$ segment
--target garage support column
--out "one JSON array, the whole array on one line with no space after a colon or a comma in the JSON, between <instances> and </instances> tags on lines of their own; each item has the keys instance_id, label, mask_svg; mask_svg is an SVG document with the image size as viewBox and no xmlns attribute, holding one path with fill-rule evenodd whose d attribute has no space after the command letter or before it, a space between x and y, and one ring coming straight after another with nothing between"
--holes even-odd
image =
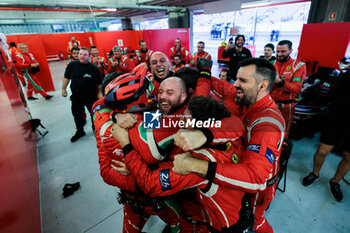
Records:
<instances>
[{"instance_id":1,"label":"garage support column","mask_svg":"<svg viewBox=\"0 0 350 233\"><path fill-rule=\"evenodd\" d=\"M122 29L125 30L133 30L132 23L130 18L122 18L121 21L122 25Z\"/></svg>"},{"instance_id":2,"label":"garage support column","mask_svg":"<svg viewBox=\"0 0 350 233\"><path fill-rule=\"evenodd\" d=\"M350 20L350 1L348 0L334 0L330 1L318 0L312 0L309 16L308 21L308 23L318 23L341 22L349 22Z\"/></svg>"},{"instance_id":3,"label":"garage support column","mask_svg":"<svg viewBox=\"0 0 350 233\"><path fill-rule=\"evenodd\" d=\"M185 10L181 11L168 11L168 22L169 28L188 28L190 27L189 12L188 10Z\"/></svg>"}]
</instances>

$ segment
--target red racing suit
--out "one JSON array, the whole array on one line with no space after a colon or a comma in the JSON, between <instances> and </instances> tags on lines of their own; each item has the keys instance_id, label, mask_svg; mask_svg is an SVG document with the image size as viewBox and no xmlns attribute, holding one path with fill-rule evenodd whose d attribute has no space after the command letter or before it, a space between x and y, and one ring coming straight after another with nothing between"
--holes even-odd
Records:
<instances>
[{"instance_id":1,"label":"red racing suit","mask_svg":"<svg viewBox=\"0 0 350 233\"><path fill-rule=\"evenodd\" d=\"M244 192L233 189L222 187L212 183L208 184L208 180L201 178L193 173L185 176L176 174L172 170L173 165L172 162L164 162L159 165L159 169L152 171L149 169L139 152L140 148L136 148L127 154L125 160L127 168L136 179L139 186L145 193L151 196L166 196L175 194L180 191L186 189L196 187L196 196L203 208L202 214L206 222L212 227L219 231L223 228L228 228L236 223L239 218L239 211L241 208L241 202ZM231 164L233 161L237 163L242 153L242 147L239 139L232 142L226 152L214 149L203 149L192 151L191 154L195 157L218 163L227 163ZM210 188L207 190L203 189Z\"/></svg>"},{"instance_id":2,"label":"red racing suit","mask_svg":"<svg viewBox=\"0 0 350 233\"><path fill-rule=\"evenodd\" d=\"M22 75L26 78L28 82L27 91L27 97L32 97L33 95L34 90L39 93L44 97L48 96L48 95L40 85L40 84L35 74L29 74L30 64L36 63L37 61L33 55L34 54L28 53L24 54L19 52L18 54L17 52L15 66L19 71L20 69L20 75Z\"/></svg>"},{"instance_id":3,"label":"red racing suit","mask_svg":"<svg viewBox=\"0 0 350 233\"><path fill-rule=\"evenodd\" d=\"M25 85L26 84L20 68L19 68L15 66L16 60L16 56L19 52L19 50L15 47L10 47L8 50L9 53L15 69L16 71L17 76L23 85Z\"/></svg>"},{"instance_id":4,"label":"red racing suit","mask_svg":"<svg viewBox=\"0 0 350 233\"><path fill-rule=\"evenodd\" d=\"M278 84L274 84L270 93L271 96L275 101L285 120L286 126L286 138L288 137L292 123L294 115L295 103L295 99L300 92L302 87L302 83L306 76L306 64L300 61L291 58L285 62L274 61L274 66L279 76L282 80L282 82Z\"/></svg>"},{"instance_id":5,"label":"red racing suit","mask_svg":"<svg viewBox=\"0 0 350 233\"><path fill-rule=\"evenodd\" d=\"M196 52L191 56L190 60L194 60L194 65L191 64L190 66L192 67L196 67L196 63L199 57L200 58L206 59L208 60L212 60L211 57L212 56L208 53L204 51L200 53Z\"/></svg>"},{"instance_id":6,"label":"red racing suit","mask_svg":"<svg viewBox=\"0 0 350 233\"><path fill-rule=\"evenodd\" d=\"M111 110L104 105L104 97L96 101L92 108L92 113L94 124L96 130L95 135L97 144L100 168L100 173L103 179L106 183L119 188L122 190L127 191L126 195L130 198L134 199L137 197L142 200L149 200L139 191L134 177L130 175L124 176L112 169L111 164L112 159L120 161L124 161L122 149L119 144L115 139L111 140L111 134L110 129L112 128L113 124L110 117ZM165 200L166 206L161 212L155 212L152 208L152 206L145 206L143 210L144 214L135 214L130 205L124 203L124 208L123 233L140 233L150 215L157 215L167 223L171 225L171 232L175 233L179 232L180 224L179 214L177 209L178 207L170 200ZM104 122L103 125L99 123Z\"/></svg>"},{"instance_id":7,"label":"red racing suit","mask_svg":"<svg viewBox=\"0 0 350 233\"><path fill-rule=\"evenodd\" d=\"M255 216L255 232L273 232L264 216L265 210L274 197L275 193L275 185L267 187L267 181L275 176L279 168L279 160L284 137L284 132L285 125L283 117L276 105L270 96L266 95L263 99L260 100L248 109L243 110L241 114L241 119L245 127L244 140L244 144L245 151L239 164L217 164L214 182L215 183L224 187L231 188L254 194L252 197L251 202ZM263 231L259 230L266 229Z\"/></svg>"},{"instance_id":8,"label":"red racing suit","mask_svg":"<svg viewBox=\"0 0 350 233\"><path fill-rule=\"evenodd\" d=\"M111 73L113 72L120 71L125 73L130 71L129 65L130 61L128 57L126 56L122 56L118 58L117 58L114 56L108 60L107 71L107 73ZM112 67L112 62L115 62L118 61L118 66Z\"/></svg>"},{"instance_id":9,"label":"red racing suit","mask_svg":"<svg viewBox=\"0 0 350 233\"><path fill-rule=\"evenodd\" d=\"M147 49L147 52L137 51L136 54L137 55L136 60L136 65L138 65L144 62L146 62L149 67L150 63L150 58L153 53L153 51Z\"/></svg>"},{"instance_id":10,"label":"red racing suit","mask_svg":"<svg viewBox=\"0 0 350 233\"><path fill-rule=\"evenodd\" d=\"M178 71L180 69L184 67L185 67L185 65L181 63L180 65L174 65L172 66L172 70L174 73Z\"/></svg>"},{"instance_id":11,"label":"red racing suit","mask_svg":"<svg viewBox=\"0 0 350 233\"><path fill-rule=\"evenodd\" d=\"M94 61L92 54L89 59L89 63L90 62L94 64L99 68L101 72L103 77L104 77L108 66L108 60L107 60L103 57L99 56L98 55L97 60Z\"/></svg>"},{"instance_id":12,"label":"red racing suit","mask_svg":"<svg viewBox=\"0 0 350 233\"><path fill-rule=\"evenodd\" d=\"M171 47L169 53L169 58L172 60L173 59L175 54L180 54L182 58L182 60L184 60L187 64L189 61L190 53L186 48L181 46L180 50L178 52L175 47Z\"/></svg>"}]
</instances>

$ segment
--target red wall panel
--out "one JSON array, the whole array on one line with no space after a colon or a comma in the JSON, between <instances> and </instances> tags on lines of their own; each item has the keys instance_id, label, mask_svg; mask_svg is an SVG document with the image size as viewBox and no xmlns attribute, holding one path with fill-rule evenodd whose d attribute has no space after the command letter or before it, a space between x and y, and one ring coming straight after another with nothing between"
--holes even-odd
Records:
<instances>
[{"instance_id":1,"label":"red wall panel","mask_svg":"<svg viewBox=\"0 0 350 233\"><path fill-rule=\"evenodd\" d=\"M180 28L178 29L173 29L147 30L143 30L142 33L144 39L147 43L149 48L155 51L160 51L164 53L168 56L169 56L169 52L170 48L174 46L174 42L176 38L180 38L181 40L181 45L184 46L188 51L190 48L190 39L189 34L190 36L189 29L187 28Z\"/></svg>"},{"instance_id":2,"label":"red wall panel","mask_svg":"<svg viewBox=\"0 0 350 233\"><path fill-rule=\"evenodd\" d=\"M303 27L298 54L298 58L306 61L311 63L317 61L319 66L323 66L328 67L337 68L338 66L337 62L345 55L346 51L350 38L350 22L346 22L342 23L325 23L305 24Z\"/></svg>"},{"instance_id":3,"label":"red wall panel","mask_svg":"<svg viewBox=\"0 0 350 233\"><path fill-rule=\"evenodd\" d=\"M69 38L73 35L74 36L76 40L80 41L82 47L84 46L90 48L91 44L90 39L90 37L93 44L94 42L93 33L87 32L89 33L71 33L49 34L42 34L40 35L42 39L46 53L47 56L52 55L58 55L63 54L65 59L68 59L67 52L68 43L71 39Z\"/></svg>"},{"instance_id":4,"label":"red wall panel","mask_svg":"<svg viewBox=\"0 0 350 233\"><path fill-rule=\"evenodd\" d=\"M107 55L114 46L118 46L124 49L124 47L129 47L134 50L138 50L139 48L138 43L142 36L141 32L132 30L133 31L110 31L98 32L94 32L95 44L98 48L100 52L100 55L107 56ZM121 39L122 45L118 45L118 44L119 39L120 41Z\"/></svg>"},{"instance_id":5,"label":"red wall panel","mask_svg":"<svg viewBox=\"0 0 350 233\"><path fill-rule=\"evenodd\" d=\"M33 233L41 233L41 227L40 212L39 183L35 136L32 134L28 120L28 114L25 110L26 103L21 96L17 88L21 89L20 84L16 85L9 68L4 73L0 70L0 144L0 233L20 233L24 232Z\"/></svg>"},{"instance_id":6,"label":"red wall panel","mask_svg":"<svg viewBox=\"0 0 350 233\"><path fill-rule=\"evenodd\" d=\"M35 58L39 61L40 65L40 70L41 71L36 74L41 85L44 89L46 91L55 91L50 70L48 64L46 56L46 53L43 41L40 34L30 34L26 35L8 36L7 37L8 42L10 42L14 41L18 46L18 43L24 43L28 45L29 51L29 52L33 54Z\"/></svg>"}]
</instances>

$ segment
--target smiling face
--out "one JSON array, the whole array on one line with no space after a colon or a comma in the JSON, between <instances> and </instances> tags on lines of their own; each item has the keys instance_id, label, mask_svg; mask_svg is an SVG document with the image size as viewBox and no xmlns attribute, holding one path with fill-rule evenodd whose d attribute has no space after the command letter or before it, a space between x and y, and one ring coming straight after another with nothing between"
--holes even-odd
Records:
<instances>
[{"instance_id":1,"label":"smiling face","mask_svg":"<svg viewBox=\"0 0 350 233\"><path fill-rule=\"evenodd\" d=\"M172 77L163 81L160 86L158 90L158 94L157 96L160 109L161 113L167 115L173 113L181 107L185 101L187 97L185 86L182 84L180 79L176 77Z\"/></svg>"},{"instance_id":2,"label":"smiling face","mask_svg":"<svg viewBox=\"0 0 350 233\"><path fill-rule=\"evenodd\" d=\"M165 54L160 52L156 52L152 54L150 61L150 66L152 74L156 76L161 79L166 79L164 78L168 77L170 68L170 64Z\"/></svg>"},{"instance_id":3,"label":"smiling face","mask_svg":"<svg viewBox=\"0 0 350 233\"><path fill-rule=\"evenodd\" d=\"M227 71L221 71L219 75L219 78L224 81L228 81L227 78L228 78L227 75Z\"/></svg>"},{"instance_id":4,"label":"smiling face","mask_svg":"<svg viewBox=\"0 0 350 233\"><path fill-rule=\"evenodd\" d=\"M92 48L90 52L93 57L98 57L98 49L96 48Z\"/></svg>"},{"instance_id":5,"label":"smiling face","mask_svg":"<svg viewBox=\"0 0 350 233\"><path fill-rule=\"evenodd\" d=\"M250 107L254 104L256 103L258 94L259 93L258 84L255 78L254 79L254 74L256 69L256 65L249 65L247 66L241 67L238 71L237 75L237 79L234 84L235 87L237 91L236 100L238 104L243 105L249 108Z\"/></svg>"},{"instance_id":6,"label":"smiling face","mask_svg":"<svg viewBox=\"0 0 350 233\"><path fill-rule=\"evenodd\" d=\"M88 63L89 59L89 55L90 55L88 50L84 50L82 48L79 52L79 59L81 63L86 64Z\"/></svg>"},{"instance_id":7,"label":"smiling face","mask_svg":"<svg viewBox=\"0 0 350 233\"><path fill-rule=\"evenodd\" d=\"M78 60L79 58L79 50L73 50L72 53L72 57L74 60Z\"/></svg>"},{"instance_id":8,"label":"smiling face","mask_svg":"<svg viewBox=\"0 0 350 233\"><path fill-rule=\"evenodd\" d=\"M236 46L240 48L244 45L245 41L244 41L243 37L239 36L236 41L235 44Z\"/></svg>"},{"instance_id":9,"label":"smiling face","mask_svg":"<svg viewBox=\"0 0 350 233\"><path fill-rule=\"evenodd\" d=\"M202 43L198 43L197 46L198 53L202 53L204 51L205 45Z\"/></svg>"},{"instance_id":10,"label":"smiling face","mask_svg":"<svg viewBox=\"0 0 350 233\"><path fill-rule=\"evenodd\" d=\"M277 60L281 62L284 62L288 60L290 55L292 51L292 49L289 49L288 45L286 44L284 45L278 45L276 51Z\"/></svg>"},{"instance_id":11,"label":"smiling face","mask_svg":"<svg viewBox=\"0 0 350 233\"><path fill-rule=\"evenodd\" d=\"M121 50L117 49L116 49L114 51L113 49L113 54L118 60L121 56Z\"/></svg>"}]
</instances>

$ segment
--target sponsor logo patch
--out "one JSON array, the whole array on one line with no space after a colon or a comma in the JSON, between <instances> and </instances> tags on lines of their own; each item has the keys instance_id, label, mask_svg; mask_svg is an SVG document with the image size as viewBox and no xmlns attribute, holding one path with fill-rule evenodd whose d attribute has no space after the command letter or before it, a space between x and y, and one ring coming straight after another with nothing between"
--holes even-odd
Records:
<instances>
[{"instance_id":1,"label":"sponsor logo patch","mask_svg":"<svg viewBox=\"0 0 350 233\"><path fill-rule=\"evenodd\" d=\"M169 178L170 169L162 169L159 174L159 177L161 185L162 191L171 190L172 188L170 182L170 176Z\"/></svg>"},{"instance_id":2,"label":"sponsor logo patch","mask_svg":"<svg viewBox=\"0 0 350 233\"><path fill-rule=\"evenodd\" d=\"M258 153L259 153L260 149L261 146L257 144L252 144L248 145L248 146L247 150L252 151Z\"/></svg>"},{"instance_id":3,"label":"sponsor logo patch","mask_svg":"<svg viewBox=\"0 0 350 233\"><path fill-rule=\"evenodd\" d=\"M272 165L273 162L275 157L272 151L268 148L267 147L265 157L266 157Z\"/></svg>"}]
</instances>

